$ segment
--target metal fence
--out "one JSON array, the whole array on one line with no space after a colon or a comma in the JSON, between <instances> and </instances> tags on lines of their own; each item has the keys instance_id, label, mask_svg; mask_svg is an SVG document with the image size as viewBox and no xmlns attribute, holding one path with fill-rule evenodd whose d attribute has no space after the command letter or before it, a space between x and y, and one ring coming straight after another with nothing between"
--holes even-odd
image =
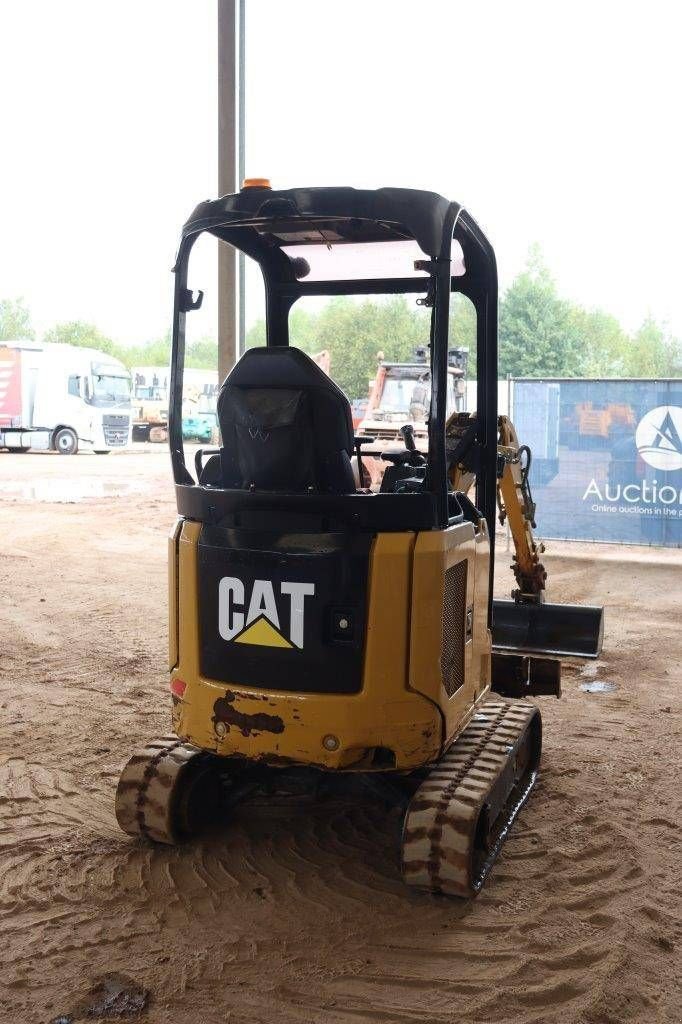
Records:
<instances>
[{"instance_id":1,"label":"metal fence","mask_svg":"<svg viewBox=\"0 0 682 1024\"><path fill-rule=\"evenodd\" d=\"M510 382L511 414L521 442L529 445L533 453L530 480L537 506L537 530L542 537L678 547L682 545L682 380L584 379L515 379Z\"/></svg>"}]
</instances>

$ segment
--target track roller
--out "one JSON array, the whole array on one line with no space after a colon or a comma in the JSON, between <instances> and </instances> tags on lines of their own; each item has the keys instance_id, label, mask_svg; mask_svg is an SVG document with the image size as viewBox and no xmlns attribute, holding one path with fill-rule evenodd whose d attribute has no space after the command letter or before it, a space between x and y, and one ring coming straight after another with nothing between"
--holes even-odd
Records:
<instances>
[{"instance_id":1,"label":"track roller","mask_svg":"<svg viewBox=\"0 0 682 1024\"><path fill-rule=\"evenodd\" d=\"M495 861L509 829L535 784L541 748L541 717L536 707L521 701L509 701L497 698L486 701L416 791L409 803L404 822L402 848L403 875L407 884L462 897L472 897L479 891Z\"/></svg>"}]
</instances>

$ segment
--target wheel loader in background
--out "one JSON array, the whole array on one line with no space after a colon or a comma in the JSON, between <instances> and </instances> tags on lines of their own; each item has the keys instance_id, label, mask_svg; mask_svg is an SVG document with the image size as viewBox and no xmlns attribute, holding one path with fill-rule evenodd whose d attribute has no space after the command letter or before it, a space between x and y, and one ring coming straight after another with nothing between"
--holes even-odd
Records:
<instances>
[{"instance_id":1,"label":"wheel loader in background","mask_svg":"<svg viewBox=\"0 0 682 1024\"><path fill-rule=\"evenodd\" d=\"M173 731L132 756L117 785L116 814L126 833L172 844L196 833L253 790L267 794L305 783L324 793L337 784L365 786L404 807L401 858L404 879L412 885L465 897L478 892L536 778L541 748L541 713L522 697L558 692L558 656L596 657L601 644L602 610L548 605L543 601L544 573L532 535L528 461L509 424L497 416L497 277L494 253L486 237L465 209L433 193L400 189L309 188L275 191L260 179L234 195L200 204L184 227L176 265L169 433L179 515L169 541L169 659ZM379 485L364 487L363 459L372 453L372 437L354 437L349 400L308 356L289 345L288 312L303 296L412 294L431 311L428 448L419 452L410 423L403 426L401 450L373 450L386 466ZM194 477L185 462L182 434L182 388L186 317L203 299L187 285L192 245L205 230L259 262L266 284L267 345L248 350L225 378L218 399L221 448L196 454ZM448 311L452 291L469 296L477 315L477 411L447 415ZM494 535L497 494L526 561L517 565L518 588L511 602L493 601Z\"/></svg>"},{"instance_id":2,"label":"wheel loader in background","mask_svg":"<svg viewBox=\"0 0 682 1024\"><path fill-rule=\"evenodd\" d=\"M427 422L430 398L430 367L428 363L428 347L420 347L415 352L412 361L400 363L385 360L382 353L372 386L366 410L357 432L359 436L367 435L372 437L379 447L386 447L385 443L399 441L399 429L407 423L412 425L417 447L425 451L428 446ZM446 407L448 415L456 411L464 411L466 407L466 370L469 350L462 348L453 348L448 351L448 370L446 378Z\"/></svg>"},{"instance_id":3,"label":"wheel loader in background","mask_svg":"<svg viewBox=\"0 0 682 1024\"><path fill-rule=\"evenodd\" d=\"M169 367L133 367L133 440L166 443L168 439ZM216 411L216 399L218 387L218 371L190 368L185 370L184 381L182 418L183 438L217 444L218 438Z\"/></svg>"},{"instance_id":4,"label":"wheel loader in background","mask_svg":"<svg viewBox=\"0 0 682 1024\"><path fill-rule=\"evenodd\" d=\"M168 416L168 391L166 379L162 384L156 372L148 383L150 373L142 372L148 368L133 368L133 392L132 396L133 412L132 437L133 441L167 442L168 438L167 420Z\"/></svg>"}]
</instances>

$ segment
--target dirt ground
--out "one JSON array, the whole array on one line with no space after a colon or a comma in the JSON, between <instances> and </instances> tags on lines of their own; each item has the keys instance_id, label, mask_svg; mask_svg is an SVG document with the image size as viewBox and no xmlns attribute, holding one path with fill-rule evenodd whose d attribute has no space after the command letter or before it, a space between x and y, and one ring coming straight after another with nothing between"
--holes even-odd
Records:
<instances>
[{"instance_id":1,"label":"dirt ground","mask_svg":"<svg viewBox=\"0 0 682 1024\"><path fill-rule=\"evenodd\" d=\"M484 891L473 903L420 894L404 887L398 870L398 816L377 805L350 800L243 807L228 826L182 849L151 848L119 832L112 808L118 772L133 749L170 727L166 663L166 535L175 514L167 452L144 451L106 456L0 455L0 559L4 595L0 655L0 1020L16 1024L95 1019L105 984L124 988L113 1009L134 1012L148 998L142 1019L150 1024L427 1022L575 1022L595 1024L681 1021L680 672L682 601L680 552L553 544L547 558L553 600L607 604L604 655L597 665L565 669L563 700L541 699L546 732L541 782L523 812ZM617 685L613 693L585 693L579 686L592 678ZM500 572L501 593L510 579Z\"/></svg>"}]
</instances>

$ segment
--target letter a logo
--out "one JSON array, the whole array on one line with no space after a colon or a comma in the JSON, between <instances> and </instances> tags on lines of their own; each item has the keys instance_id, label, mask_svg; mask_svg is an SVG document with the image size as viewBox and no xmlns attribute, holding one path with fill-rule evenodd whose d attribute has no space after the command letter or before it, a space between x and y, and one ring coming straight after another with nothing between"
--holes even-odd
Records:
<instances>
[{"instance_id":1,"label":"letter a logo","mask_svg":"<svg viewBox=\"0 0 682 1024\"><path fill-rule=\"evenodd\" d=\"M661 406L650 411L641 420L636 431L635 439L639 455L653 468L666 471L682 469L682 409L678 406Z\"/></svg>"}]
</instances>

